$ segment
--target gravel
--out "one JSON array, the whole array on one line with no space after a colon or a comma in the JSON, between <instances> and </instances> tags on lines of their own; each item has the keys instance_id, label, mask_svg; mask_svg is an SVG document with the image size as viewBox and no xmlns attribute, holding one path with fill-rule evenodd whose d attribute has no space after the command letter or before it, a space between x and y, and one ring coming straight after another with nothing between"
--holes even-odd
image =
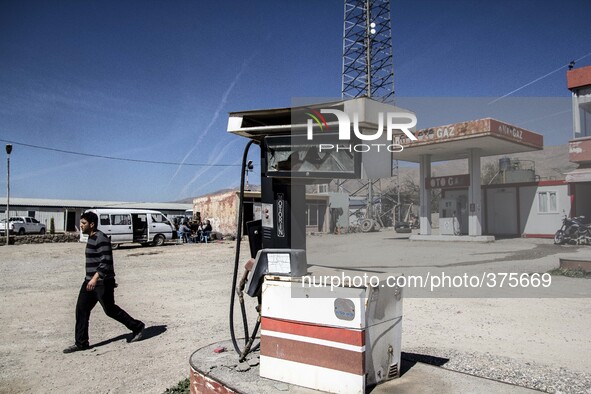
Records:
<instances>
[{"instance_id":1,"label":"gravel","mask_svg":"<svg viewBox=\"0 0 591 394\"><path fill-rule=\"evenodd\" d=\"M449 360L440 367L447 369L472 375L504 382L549 393L559 393L578 394L591 393L591 375L561 367L542 364L533 361L523 362L510 358L489 353L467 352L461 352L451 349L427 347L417 347L419 348L404 349L403 359L410 361L420 361L428 363L439 364L428 359L431 358L436 357ZM429 358L420 355L429 355Z\"/></svg>"},{"instance_id":2,"label":"gravel","mask_svg":"<svg viewBox=\"0 0 591 394\"><path fill-rule=\"evenodd\" d=\"M229 242L224 243L171 245L156 248L124 247L114 252L119 285L116 295L117 303L134 316L146 322L151 335L139 342L128 344L125 339L129 333L117 323L106 317L99 306L93 312L91 326L91 350L64 356L61 350L72 343L76 296L84 273L84 246L80 244L40 244L0 247L0 392L45 392L160 393L189 376L189 355L198 348L228 339L228 303L235 246ZM591 325L591 305L588 298L548 298L543 299L405 298L402 337L405 357L438 357L448 359L441 367L552 393L591 393L591 344L589 332ZM358 264L365 262L376 270L384 267L394 270L417 263L453 264L504 257L512 253L525 256L540 241L506 240L484 245L443 245L397 241L386 233L345 236L316 236L309 239L310 247L325 251L323 255L310 253L309 261L328 261L330 257ZM559 254L549 246L548 251L537 259L489 262L496 269L510 269L514 265L537 273L541 266L557 265ZM584 294L591 284L591 280L557 277L555 285ZM370 253L350 241L358 239L372 248ZM242 245L243 254L249 249L245 241ZM248 310L252 312L255 306L249 301Z\"/></svg>"}]
</instances>

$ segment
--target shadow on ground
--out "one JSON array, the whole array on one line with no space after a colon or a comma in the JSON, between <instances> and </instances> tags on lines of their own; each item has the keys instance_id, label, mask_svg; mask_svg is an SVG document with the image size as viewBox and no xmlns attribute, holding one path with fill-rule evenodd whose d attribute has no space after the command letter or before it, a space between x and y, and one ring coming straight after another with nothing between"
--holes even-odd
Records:
<instances>
[{"instance_id":1,"label":"shadow on ground","mask_svg":"<svg viewBox=\"0 0 591 394\"><path fill-rule=\"evenodd\" d=\"M401 352L401 356L400 377L401 377L416 365L417 362L439 367L445 365L449 360L449 359L433 356L414 353ZM374 384L367 387L365 393L371 393L377 386Z\"/></svg>"},{"instance_id":2,"label":"shadow on ground","mask_svg":"<svg viewBox=\"0 0 591 394\"><path fill-rule=\"evenodd\" d=\"M162 334L167 331L167 325L157 325L145 328L141 341L144 341ZM102 341L92 345L91 348L95 348L103 346L124 339L128 342L131 340L132 334L131 333L127 334L122 334L118 336Z\"/></svg>"},{"instance_id":3,"label":"shadow on ground","mask_svg":"<svg viewBox=\"0 0 591 394\"><path fill-rule=\"evenodd\" d=\"M400 376L402 376L407 372L418 362L431 365L440 367L446 364L450 359L428 355L413 353L401 352L401 361Z\"/></svg>"}]
</instances>

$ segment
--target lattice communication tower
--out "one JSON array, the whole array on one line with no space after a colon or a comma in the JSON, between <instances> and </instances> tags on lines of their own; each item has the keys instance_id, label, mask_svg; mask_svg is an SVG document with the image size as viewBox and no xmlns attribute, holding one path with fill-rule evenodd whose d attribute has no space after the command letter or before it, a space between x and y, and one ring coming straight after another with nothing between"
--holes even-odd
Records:
<instances>
[{"instance_id":1,"label":"lattice communication tower","mask_svg":"<svg viewBox=\"0 0 591 394\"><path fill-rule=\"evenodd\" d=\"M342 98L346 99L364 96L387 102L393 101L394 93L394 74L392 56L392 41L390 15L390 0L345 0L343 46Z\"/></svg>"},{"instance_id":2,"label":"lattice communication tower","mask_svg":"<svg viewBox=\"0 0 591 394\"><path fill-rule=\"evenodd\" d=\"M365 96L377 100L390 103L394 103L394 75L392 49L392 40L390 14L390 0L344 0L343 64L342 79L342 98L347 99ZM370 231L375 228L375 221L383 227L382 216L387 213L382 212L382 194L380 180L369 180L356 190L348 194L353 197L365 194L367 203L364 221L360 222L362 231ZM337 180L336 184L339 191L346 191L344 180ZM397 170L395 174L398 194L400 188ZM395 209L400 207L400 197L398 196ZM397 160L393 167L398 170Z\"/></svg>"}]
</instances>

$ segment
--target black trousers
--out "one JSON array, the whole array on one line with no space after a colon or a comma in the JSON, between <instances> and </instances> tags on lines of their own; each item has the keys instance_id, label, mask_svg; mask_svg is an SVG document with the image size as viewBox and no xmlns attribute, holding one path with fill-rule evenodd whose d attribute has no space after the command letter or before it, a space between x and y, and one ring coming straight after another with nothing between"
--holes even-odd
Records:
<instances>
[{"instance_id":1,"label":"black trousers","mask_svg":"<svg viewBox=\"0 0 591 394\"><path fill-rule=\"evenodd\" d=\"M89 346L89 319L92 310L98 302L103 308L107 316L123 324L131 331L138 331L143 323L141 321L133 319L128 313L115 304L114 297L115 279L105 279L103 284L97 285L93 291L87 291L86 288L88 281L84 281L81 287L78 298L76 308L76 318L75 341L76 345L81 346Z\"/></svg>"}]
</instances>

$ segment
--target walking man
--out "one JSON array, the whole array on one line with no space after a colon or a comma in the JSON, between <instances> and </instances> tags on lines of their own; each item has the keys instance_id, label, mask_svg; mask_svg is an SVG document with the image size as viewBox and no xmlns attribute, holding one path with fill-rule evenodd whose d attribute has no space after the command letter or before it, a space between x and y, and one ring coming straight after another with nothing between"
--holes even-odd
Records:
<instances>
[{"instance_id":1,"label":"walking man","mask_svg":"<svg viewBox=\"0 0 591 394\"><path fill-rule=\"evenodd\" d=\"M86 212L81 216L80 225L82 232L88 235L88 240L85 252L86 258L86 276L79 293L76 310L75 344L63 350L65 354L90 349L88 332L90 313L98 301L107 315L126 326L132 332L131 343L142 339L145 326L143 322L134 319L116 304L114 300L114 290L116 286L111 243L110 238L97 229L98 221L97 215L92 212Z\"/></svg>"}]
</instances>

